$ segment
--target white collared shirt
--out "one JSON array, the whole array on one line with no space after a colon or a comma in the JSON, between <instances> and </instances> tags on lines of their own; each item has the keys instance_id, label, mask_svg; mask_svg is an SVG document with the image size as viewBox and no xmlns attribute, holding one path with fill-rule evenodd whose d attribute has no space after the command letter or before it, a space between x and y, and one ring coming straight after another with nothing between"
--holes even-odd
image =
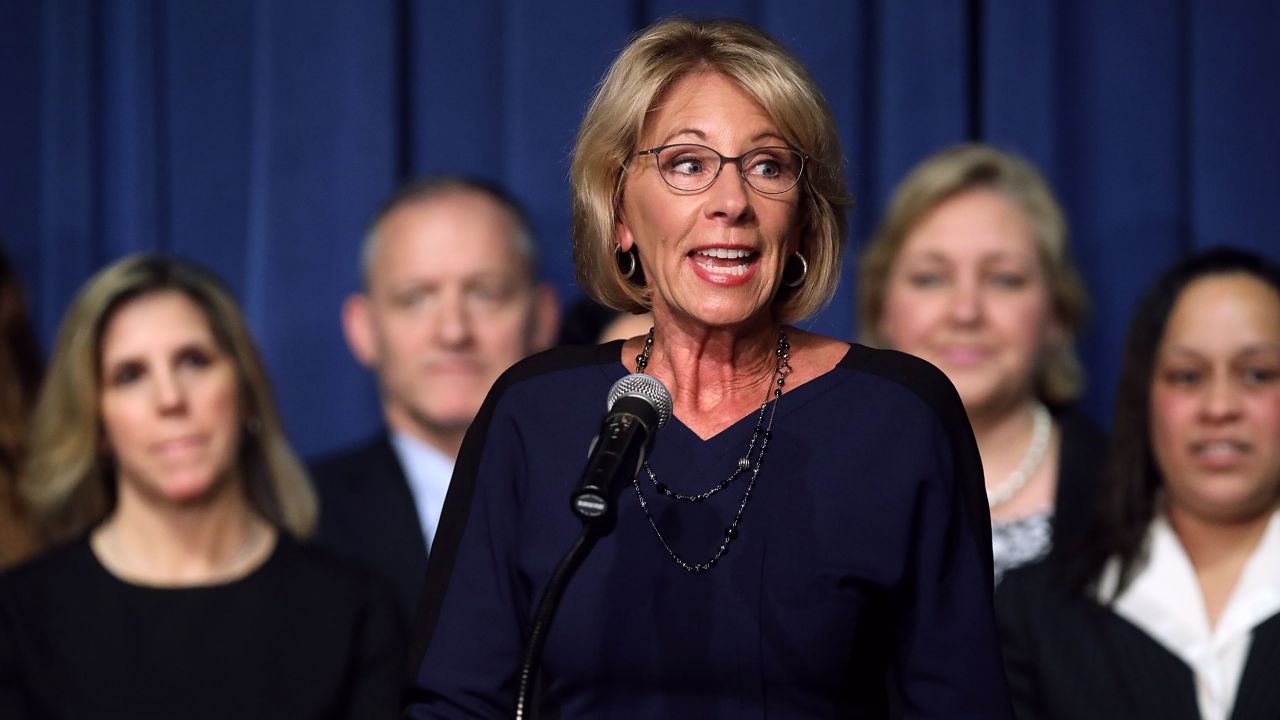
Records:
<instances>
[{"instance_id":1,"label":"white collared shirt","mask_svg":"<svg viewBox=\"0 0 1280 720\"><path fill-rule=\"evenodd\" d=\"M1215 626L1211 628L1194 568L1174 530L1163 515L1155 517L1148 532L1148 560L1113 606L1114 610L1185 662L1193 672L1200 713L1204 720L1226 720L1230 715L1251 643L1253 627L1280 611L1280 511L1274 512L1255 551L1248 560ZM1104 572L1100 595L1106 597L1115 583L1118 566L1113 560Z\"/></svg>"},{"instance_id":2,"label":"white collared shirt","mask_svg":"<svg viewBox=\"0 0 1280 720\"><path fill-rule=\"evenodd\" d=\"M425 546L430 547L439 523L442 507L454 468L454 460L433 447L401 432L391 431L391 443L403 469L411 491L424 536Z\"/></svg>"}]
</instances>

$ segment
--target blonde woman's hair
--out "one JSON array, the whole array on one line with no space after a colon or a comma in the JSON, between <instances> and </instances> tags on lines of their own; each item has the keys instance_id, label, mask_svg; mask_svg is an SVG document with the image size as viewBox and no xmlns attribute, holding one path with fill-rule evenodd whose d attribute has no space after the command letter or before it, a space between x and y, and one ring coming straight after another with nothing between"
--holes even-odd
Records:
<instances>
[{"instance_id":1,"label":"blonde woman's hair","mask_svg":"<svg viewBox=\"0 0 1280 720\"><path fill-rule=\"evenodd\" d=\"M1043 177L1030 163L1013 154L983 144L969 143L950 147L925 159L895 188L887 213L859 261L858 310L861 340L870 345L884 345L875 331L883 312L886 289L892 267L910 233L942 202L974 190L989 190L1006 199L1023 214L1030 229L1047 282L1053 314L1063 329L1063 340L1046 349L1039 363L1033 388L1040 399L1053 405L1075 401L1083 390L1084 374L1074 343L1085 320L1090 302L1070 252L1066 223L1060 207Z\"/></svg>"},{"instance_id":2,"label":"blonde woman's hair","mask_svg":"<svg viewBox=\"0 0 1280 720\"><path fill-rule=\"evenodd\" d=\"M113 509L116 497L114 463L107 452L98 405L102 387L101 356L102 333L116 313L131 302L156 293L177 292L191 301L202 313L218 346L233 360L239 385L243 428L237 467L251 505L273 524L300 539L310 535L316 524L317 500L304 468L289 446L273 400L267 374L244 319L229 292L215 277L191 263L153 255L133 255L119 260L97 273L77 294L61 324L44 384L36 405L28 464L21 482L22 494L35 518L43 543L54 544L78 537L103 520Z\"/></svg>"},{"instance_id":3,"label":"blonde woman's hair","mask_svg":"<svg viewBox=\"0 0 1280 720\"><path fill-rule=\"evenodd\" d=\"M804 174L800 251L808 262L808 274L799 288L782 288L773 302L774 317L781 322L793 322L814 313L832 299L840 277L847 228L846 211L852 204L846 193L838 133L830 108L808 73L787 50L759 30L740 22L670 19L655 24L634 37L608 70L587 110L575 143L571 171L573 202L573 254L578 285L600 303L621 311L644 312L652 307L647 288L623 278L614 259L615 231L628 166L636 153L646 116L675 82L691 73L707 70L723 73L759 103L791 146L807 156Z\"/></svg>"}]
</instances>

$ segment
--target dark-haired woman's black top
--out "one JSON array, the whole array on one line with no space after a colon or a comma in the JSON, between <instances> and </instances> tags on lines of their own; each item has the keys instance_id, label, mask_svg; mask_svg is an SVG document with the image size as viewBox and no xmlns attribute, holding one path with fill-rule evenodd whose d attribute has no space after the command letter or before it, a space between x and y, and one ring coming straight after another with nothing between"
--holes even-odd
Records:
<instances>
[{"instance_id":1,"label":"dark-haired woman's black top","mask_svg":"<svg viewBox=\"0 0 1280 720\"><path fill-rule=\"evenodd\" d=\"M712 571L694 576L673 563L642 511L633 487L624 488L615 531L598 543L569 585L547 639L543 668L544 696L561 718L884 718L895 705L908 718L997 720L1011 715L994 626L989 521L978 454L959 397L940 371L908 355L853 346L837 368L782 395L768 451L736 540ZM509 717L514 704L517 669L531 614L553 569L581 529L568 504L612 384L626 373L616 341L599 347L557 349L518 364L498 382L464 443L431 555L417 641L425 650L410 715L415 718ZM650 463L659 480L678 493L695 494L725 479L744 453L756 421L755 413L705 441L675 419L658 435ZM667 543L693 564L707 560L720 543L746 488L746 474L703 503L687 503L660 496L643 471L639 486Z\"/></svg>"},{"instance_id":2,"label":"dark-haired woman's black top","mask_svg":"<svg viewBox=\"0 0 1280 720\"><path fill-rule=\"evenodd\" d=\"M138 586L120 580L100 565L86 538L57 549L0 578L0 718L11 720L106 718L116 719L370 719L395 717L403 668L404 642L392 595L361 572L281 536L270 558L247 577L221 585L173 589Z\"/></svg>"},{"instance_id":3,"label":"dark-haired woman's black top","mask_svg":"<svg viewBox=\"0 0 1280 720\"><path fill-rule=\"evenodd\" d=\"M1019 720L1146 720L1200 720L1194 675L1190 667L1146 632L1080 590L1073 589L1058 558L1049 559L1010 571L996 593L999 626L1010 687ZM1275 681L1280 662L1280 614L1255 626L1230 720L1274 720L1280 717L1280 682Z\"/></svg>"},{"instance_id":4,"label":"dark-haired woman's black top","mask_svg":"<svg viewBox=\"0 0 1280 720\"><path fill-rule=\"evenodd\" d=\"M1054 416L1061 430L1061 439L1054 510L1053 548L1079 547L1089 530L1089 524L1102 485L1101 476L1108 448L1108 438L1101 428L1077 406L1070 405L1055 409Z\"/></svg>"}]
</instances>

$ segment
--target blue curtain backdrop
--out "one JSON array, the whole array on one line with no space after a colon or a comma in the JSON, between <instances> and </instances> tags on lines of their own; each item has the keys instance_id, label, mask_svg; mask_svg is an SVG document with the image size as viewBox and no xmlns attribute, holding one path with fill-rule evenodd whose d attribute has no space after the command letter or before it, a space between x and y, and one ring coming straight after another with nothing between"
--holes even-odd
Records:
<instances>
[{"instance_id":1,"label":"blue curtain backdrop","mask_svg":"<svg viewBox=\"0 0 1280 720\"><path fill-rule=\"evenodd\" d=\"M1043 167L1067 207L1075 248L1097 308L1082 347L1091 378L1086 407L1106 421L1128 312L1139 292L1161 266L1191 248L1228 243L1280 257L1280 217L1271 204L1280 184L1280 3L1231 0L740 0L598 2L593 0L427 2L310 0L133 1L1 0L0 5L0 236L25 278L30 303L46 346L73 292L97 267L129 251L160 250L200 261L224 277L241 299L270 366L291 434L306 455L332 448L372 431L379 422L372 382L347 354L338 323L339 302L357 285L356 252L363 228L380 200L403 178L431 172L467 172L502 182L527 203L544 245L546 275L573 298L569 244L568 156L577 124L593 87L630 32L674 13L739 17L763 27L800 55L829 96L843 135L850 184L858 201L844 283L833 305L811 323L819 332L853 338L853 265L894 185L921 157L950 143L975 137L1018 151Z\"/></svg>"}]
</instances>

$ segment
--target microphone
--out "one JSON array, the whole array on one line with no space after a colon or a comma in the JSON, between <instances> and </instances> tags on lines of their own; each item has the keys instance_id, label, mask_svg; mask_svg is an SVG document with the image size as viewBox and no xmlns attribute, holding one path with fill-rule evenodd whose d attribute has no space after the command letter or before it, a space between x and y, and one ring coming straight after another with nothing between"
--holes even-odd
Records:
<instances>
[{"instance_id":1,"label":"microphone","mask_svg":"<svg viewBox=\"0 0 1280 720\"><path fill-rule=\"evenodd\" d=\"M577 487L571 496L571 509L584 523L597 526L605 535L612 530L616 514L615 502L623 485L634 478L652 447L655 435L670 419L672 412L672 398L666 387L654 377L634 372L618 380L609 391L606 403L606 414L588 452L588 461Z\"/></svg>"}]
</instances>

